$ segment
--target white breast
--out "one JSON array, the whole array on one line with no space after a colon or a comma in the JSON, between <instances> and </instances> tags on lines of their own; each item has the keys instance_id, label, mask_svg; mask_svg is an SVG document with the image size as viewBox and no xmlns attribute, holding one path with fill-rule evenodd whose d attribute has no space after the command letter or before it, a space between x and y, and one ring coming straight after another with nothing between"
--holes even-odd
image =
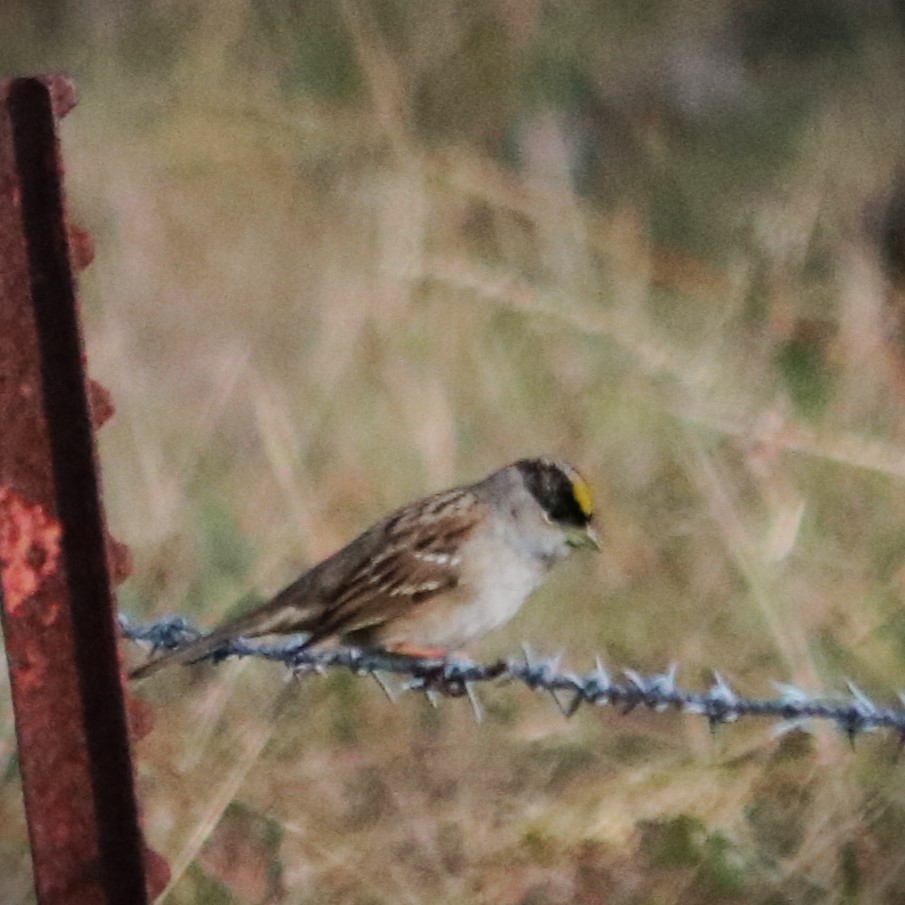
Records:
<instances>
[{"instance_id":1,"label":"white breast","mask_svg":"<svg viewBox=\"0 0 905 905\"><path fill-rule=\"evenodd\" d=\"M530 560L514 549L502 538L490 540L484 535L479 545L466 553L462 559L471 565L463 574L460 584L452 596L415 605L409 617L397 618L381 637L382 643L432 647L454 650L506 623L516 614L532 591L537 587L547 570L540 562Z\"/></svg>"}]
</instances>

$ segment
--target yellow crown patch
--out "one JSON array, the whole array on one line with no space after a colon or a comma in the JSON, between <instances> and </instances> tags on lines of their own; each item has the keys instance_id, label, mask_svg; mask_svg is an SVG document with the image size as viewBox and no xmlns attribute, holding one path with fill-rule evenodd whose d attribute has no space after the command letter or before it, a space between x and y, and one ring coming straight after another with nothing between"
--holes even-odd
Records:
<instances>
[{"instance_id":1,"label":"yellow crown patch","mask_svg":"<svg viewBox=\"0 0 905 905\"><path fill-rule=\"evenodd\" d=\"M577 473L573 472L571 476L572 489L575 500L584 515L589 519L593 515L594 509L594 498L592 489L588 483Z\"/></svg>"}]
</instances>

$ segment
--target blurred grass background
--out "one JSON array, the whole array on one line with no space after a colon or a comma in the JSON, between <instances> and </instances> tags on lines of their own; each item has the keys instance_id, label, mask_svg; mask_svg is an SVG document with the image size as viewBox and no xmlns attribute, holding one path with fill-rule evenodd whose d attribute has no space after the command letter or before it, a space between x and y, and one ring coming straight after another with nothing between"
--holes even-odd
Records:
<instances>
[{"instance_id":1,"label":"blurred grass background","mask_svg":"<svg viewBox=\"0 0 905 905\"><path fill-rule=\"evenodd\" d=\"M905 260L905 3L844 0L623 0L555 2L151 0L143 4L6 1L0 9L0 70L13 75L64 68L77 79L81 103L62 125L72 217L94 231L98 256L81 281L91 373L113 392L118 414L99 434L109 524L136 559L119 603L136 618L181 611L208 627L250 599L273 591L396 505L532 453L553 452L579 464L598 488L606 554L570 561L509 626L473 652L511 654L523 640L584 670L598 652L609 665L657 672L677 660L684 683L706 685L714 667L747 694L772 695L771 679L829 691L850 678L885 702L905 685L905 352L901 322ZM485 691L488 722L476 728L464 702L390 704L373 684L342 675L288 686L276 667L243 663L164 674L138 691L156 709L155 729L136 750L147 838L175 868L167 903L652 903L905 902L905 784L894 738L870 737L853 750L833 733L775 735L768 725L740 725L711 736L700 718L584 710L570 722L520 688ZM0 901L33 902L6 677L0 695Z\"/></svg>"}]
</instances>

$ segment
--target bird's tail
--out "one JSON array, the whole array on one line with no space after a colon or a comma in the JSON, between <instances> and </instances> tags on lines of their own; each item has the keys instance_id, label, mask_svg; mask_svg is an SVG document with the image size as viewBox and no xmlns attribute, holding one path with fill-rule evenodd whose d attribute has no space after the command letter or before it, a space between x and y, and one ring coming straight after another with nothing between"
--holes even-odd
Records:
<instances>
[{"instance_id":1,"label":"bird's tail","mask_svg":"<svg viewBox=\"0 0 905 905\"><path fill-rule=\"evenodd\" d=\"M218 630L189 643L183 647L166 652L140 665L129 672L129 679L136 680L147 678L160 670L171 665L184 664L204 659L235 636Z\"/></svg>"},{"instance_id":2,"label":"bird's tail","mask_svg":"<svg viewBox=\"0 0 905 905\"><path fill-rule=\"evenodd\" d=\"M284 602L282 594L269 603L228 621L211 632L179 648L164 653L129 671L130 680L144 679L171 665L186 664L205 659L232 640L241 637L251 638L274 633L304 632L308 630L308 622L315 616L314 612L305 614L297 604L290 601Z\"/></svg>"}]
</instances>

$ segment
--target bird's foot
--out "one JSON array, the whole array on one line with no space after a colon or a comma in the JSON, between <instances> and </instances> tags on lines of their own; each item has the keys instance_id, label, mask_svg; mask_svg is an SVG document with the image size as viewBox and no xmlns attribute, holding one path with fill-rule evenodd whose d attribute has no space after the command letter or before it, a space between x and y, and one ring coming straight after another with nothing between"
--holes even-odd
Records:
<instances>
[{"instance_id":1,"label":"bird's foot","mask_svg":"<svg viewBox=\"0 0 905 905\"><path fill-rule=\"evenodd\" d=\"M387 647L386 650L389 654L415 659L430 660L447 660L450 656L450 652L443 648L431 646L423 646L406 643L399 643Z\"/></svg>"}]
</instances>

